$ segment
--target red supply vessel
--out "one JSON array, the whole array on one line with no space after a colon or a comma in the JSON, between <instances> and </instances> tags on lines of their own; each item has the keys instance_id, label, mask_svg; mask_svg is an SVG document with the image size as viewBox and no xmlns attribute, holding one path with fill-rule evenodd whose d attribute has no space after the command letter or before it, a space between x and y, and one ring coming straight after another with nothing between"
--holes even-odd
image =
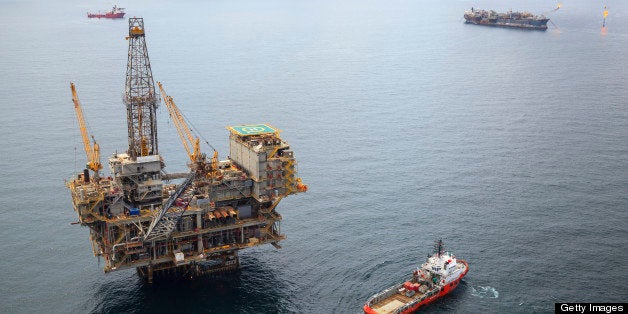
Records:
<instances>
[{"instance_id":1,"label":"red supply vessel","mask_svg":"<svg viewBox=\"0 0 628 314\"><path fill-rule=\"evenodd\" d=\"M469 268L467 262L463 260L457 260L455 256L448 252L444 252L442 240L439 240L435 245L434 254L428 257L427 261L414 271L411 279L405 282L397 284L383 291L372 296L363 307L364 313L371 314L394 313L411 313L428 304L446 295L457 287L461 280L466 274Z\"/></svg>"},{"instance_id":2,"label":"red supply vessel","mask_svg":"<svg viewBox=\"0 0 628 314\"><path fill-rule=\"evenodd\" d=\"M111 11L110 11L103 13L87 13L89 19L90 18L108 18L112 19L119 18L123 18L125 14L124 9L125 8L118 8L118 7L114 5Z\"/></svg>"}]
</instances>

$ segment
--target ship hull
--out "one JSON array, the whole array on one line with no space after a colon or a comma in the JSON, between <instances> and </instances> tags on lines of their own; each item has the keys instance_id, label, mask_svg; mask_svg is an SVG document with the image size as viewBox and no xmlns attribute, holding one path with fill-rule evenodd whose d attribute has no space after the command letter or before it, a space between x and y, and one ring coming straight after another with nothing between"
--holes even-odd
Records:
<instances>
[{"instance_id":1,"label":"ship hull","mask_svg":"<svg viewBox=\"0 0 628 314\"><path fill-rule=\"evenodd\" d=\"M464 15L465 23L470 24L489 26L497 27L514 28L534 30L546 30L549 19L542 15L534 15L528 12L514 12L510 11L506 13L498 13L494 11L478 10L474 10L472 7L471 11L466 11Z\"/></svg>"},{"instance_id":2,"label":"ship hull","mask_svg":"<svg viewBox=\"0 0 628 314\"><path fill-rule=\"evenodd\" d=\"M508 21L499 21L493 22L482 20L478 21L473 19L467 19L465 23L470 24L489 26L497 27L512 28L526 29L535 30L539 30L543 31L547 30L547 23L550 19L531 21L526 22Z\"/></svg>"},{"instance_id":3,"label":"ship hull","mask_svg":"<svg viewBox=\"0 0 628 314\"><path fill-rule=\"evenodd\" d=\"M400 311L384 311L373 309L371 306L371 300L368 301L363 308L364 314L371 314L394 313L401 313L405 314L412 313L429 304L440 298L445 296L454 290L459 284L462 279L467 273L469 268L467 262L463 260L459 260L459 262L465 265L465 269L463 273L456 279L452 281L441 287L438 292L411 306L404 310ZM399 285L389 288L395 290L403 285L400 283Z\"/></svg>"},{"instance_id":4,"label":"ship hull","mask_svg":"<svg viewBox=\"0 0 628 314\"><path fill-rule=\"evenodd\" d=\"M97 14L93 14L89 13L87 14L88 18L105 18L114 19L123 18L125 14L126 13L115 13Z\"/></svg>"}]
</instances>

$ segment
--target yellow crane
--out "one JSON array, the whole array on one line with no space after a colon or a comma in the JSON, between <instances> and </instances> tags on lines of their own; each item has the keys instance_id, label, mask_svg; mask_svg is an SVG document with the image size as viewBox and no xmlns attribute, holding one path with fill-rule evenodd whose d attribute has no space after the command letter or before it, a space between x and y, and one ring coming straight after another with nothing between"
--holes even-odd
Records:
<instances>
[{"instance_id":1,"label":"yellow crane","mask_svg":"<svg viewBox=\"0 0 628 314\"><path fill-rule=\"evenodd\" d=\"M83 110L76 91L75 85L71 81L70 85L72 93L72 99L79 124L85 151L88 159L87 168L93 171L96 177L98 176L98 171L102 169L102 165L100 161L100 151L99 146L92 135L91 137L93 144L90 143L89 137L84 119Z\"/></svg>"},{"instance_id":2,"label":"yellow crane","mask_svg":"<svg viewBox=\"0 0 628 314\"><path fill-rule=\"evenodd\" d=\"M161 83L162 82L157 82L163 99L169 112L169 114L177 130L178 134L189 157L193 165L196 165L201 168L204 168L205 155L200 152L200 138L193 136L192 131L185 121L182 114L176 105L172 97L167 95ZM214 150L211 165L211 171L208 172L208 175L212 175L216 174L218 167L218 152Z\"/></svg>"}]
</instances>

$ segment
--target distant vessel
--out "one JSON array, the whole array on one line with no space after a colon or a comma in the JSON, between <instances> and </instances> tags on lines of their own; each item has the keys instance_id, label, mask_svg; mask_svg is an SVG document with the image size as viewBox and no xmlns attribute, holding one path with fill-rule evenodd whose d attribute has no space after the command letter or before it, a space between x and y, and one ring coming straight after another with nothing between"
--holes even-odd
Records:
<instances>
[{"instance_id":1,"label":"distant vessel","mask_svg":"<svg viewBox=\"0 0 628 314\"><path fill-rule=\"evenodd\" d=\"M90 18L108 18L112 19L119 18L123 18L125 14L124 9L125 8L118 8L118 7L114 5L111 11L109 11L103 14L104 13L87 13L89 19Z\"/></svg>"},{"instance_id":2,"label":"distant vessel","mask_svg":"<svg viewBox=\"0 0 628 314\"><path fill-rule=\"evenodd\" d=\"M456 260L455 256L448 252L444 252L442 239L435 244L433 253L421 267L414 271L411 280L397 284L383 291L372 296L363 307L364 313L371 314L394 313L411 313L417 310L422 306L426 305L447 294L457 287L461 279L465 276L468 271L468 265L466 261L462 260Z\"/></svg>"},{"instance_id":3,"label":"distant vessel","mask_svg":"<svg viewBox=\"0 0 628 314\"><path fill-rule=\"evenodd\" d=\"M541 30L546 30L549 19L542 15L537 15L527 12L517 12L509 11L505 13L499 13L492 10L488 11L471 8L471 10L465 12L464 17L466 21L465 23L480 25L528 29Z\"/></svg>"}]
</instances>

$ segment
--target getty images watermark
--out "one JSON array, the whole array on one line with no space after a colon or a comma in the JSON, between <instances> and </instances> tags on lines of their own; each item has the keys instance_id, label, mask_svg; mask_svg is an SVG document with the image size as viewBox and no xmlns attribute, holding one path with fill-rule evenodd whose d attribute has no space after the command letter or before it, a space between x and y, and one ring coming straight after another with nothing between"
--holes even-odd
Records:
<instances>
[{"instance_id":1,"label":"getty images watermark","mask_svg":"<svg viewBox=\"0 0 628 314\"><path fill-rule=\"evenodd\" d=\"M625 313L626 309L626 303L555 303L555 313L616 313Z\"/></svg>"}]
</instances>

